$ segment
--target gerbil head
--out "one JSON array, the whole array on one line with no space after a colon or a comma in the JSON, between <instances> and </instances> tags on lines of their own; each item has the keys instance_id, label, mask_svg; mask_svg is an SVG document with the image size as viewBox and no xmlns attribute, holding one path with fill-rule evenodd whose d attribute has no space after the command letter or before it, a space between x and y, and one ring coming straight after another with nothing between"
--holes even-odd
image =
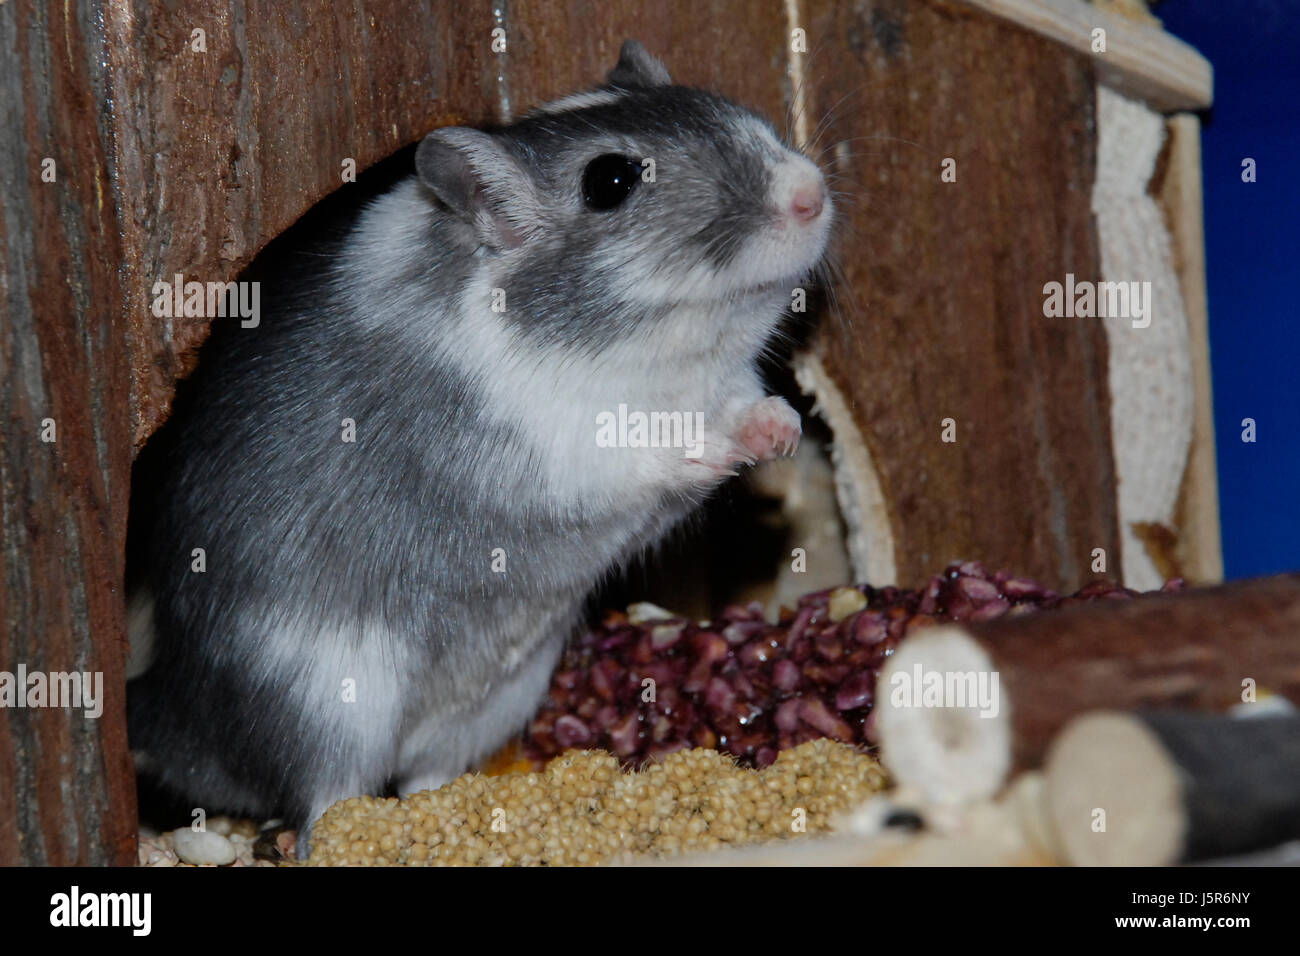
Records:
<instances>
[{"instance_id":1,"label":"gerbil head","mask_svg":"<svg viewBox=\"0 0 1300 956\"><path fill-rule=\"evenodd\" d=\"M809 159L785 146L766 121L717 94L672 84L667 69L636 41L627 41L604 86L545 105L511 125L486 132L464 128L438 129L419 146L415 162L420 179L463 227L458 234L488 268L493 282L525 291L520 320L546 329L546 316L585 307L602 315L605 326L644 326L655 314L685 303L737 302L752 296L789 302L790 289L818 263L826 247L832 212L822 173Z\"/></svg>"}]
</instances>

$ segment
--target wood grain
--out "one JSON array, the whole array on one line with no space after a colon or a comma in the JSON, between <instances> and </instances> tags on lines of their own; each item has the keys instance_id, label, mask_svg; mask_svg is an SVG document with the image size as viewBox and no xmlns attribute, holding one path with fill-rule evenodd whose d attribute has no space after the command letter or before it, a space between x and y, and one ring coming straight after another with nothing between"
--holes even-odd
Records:
<instances>
[{"instance_id":1,"label":"wood grain","mask_svg":"<svg viewBox=\"0 0 1300 956\"><path fill-rule=\"evenodd\" d=\"M845 191L840 321L825 321L814 351L848 404L880 478L895 544L897 584L916 587L949 560L975 557L1074 590L1091 576L1091 550L1105 548L1111 573L1120 566L1104 331L1098 319L1044 318L1042 286L1050 281L1100 278L1090 200L1095 164L1091 63L1038 36L961 7L880 0L849 7L825 1L807 4L812 55L808 74L813 107L824 122L821 143L848 142L847 150L828 154ZM940 181L943 159L956 160L957 182ZM941 442L943 419L956 422L956 442Z\"/></svg>"},{"instance_id":2,"label":"wood grain","mask_svg":"<svg viewBox=\"0 0 1300 956\"><path fill-rule=\"evenodd\" d=\"M131 453L127 348L116 203L107 168L112 132L97 95L106 82L102 64L103 33L92 5L18 4L0 7L0 113L6 134L0 141L0 253L5 265L0 301L0 413L5 435L0 447L0 524L3 528L0 586L0 672L101 672L104 710L96 720L80 709L0 707L0 865L103 865L135 862L135 788L125 735L124 669L123 544ZM53 158L55 181L42 181L42 162ZM53 419L55 442L41 440L44 420Z\"/></svg>"},{"instance_id":3,"label":"wood grain","mask_svg":"<svg viewBox=\"0 0 1300 956\"><path fill-rule=\"evenodd\" d=\"M495 56L491 51L492 5L482 0L451 4L389 0L353 5L310 0L191 0L168 4L131 0L105 4L115 140L113 185L122 192L126 310L130 326L133 435L136 450L167 415L176 379L193 370L197 346L207 337L207 320L158 320L149 311L153 282L180 274L203 282L231 280L270 241L325 195L343 186L342 162L352 157L359 172L440 125L499 120ZM206 53L193 50L193 30L203 30Z\"/></svg>"},{"instance_id":4,"label":"wood grain","mask_svg":"<svg viewBox=\"0 0 1300 956\"><path fill-rule=\"evenodd\" d=\"M1244 679L1252 679L1258 695L1271 691L1300 706L1300 574L1289 574L1130 600L1105 600L1055 612L1000 619L968 627L973 637L992 659L1011 711L1016 768L1038 767L1052 739L1072 717L1091 710L1179 709L1219 713L1242 701Z\"/></svg>"},{"instance_id":5,"label":"wood grain","mask_svg":"<svg viewBox=\"0 0 1300 956\"><path fill-rule=\"evenodd\" d=\"M1153 176L1152 189L1167 221L1187 319L1195 402L1192 441L1175 519L1178 535L1175 550L1179 571L1190 583L1217 583L1223 579L1212 383L1209 343L1201 179L1200 121L1195 115L1184 113L1168 118L1165 153L1158 180Z\"/></svg>"},{"instance_id":6,"label":"wood grain","mask_svg":"<svg viewBox=\"0 0 1300 956\"><path fill-rule=\"evenodd\" d=\"M1096 68L1101 81L1133 97L1146 101L1157 110L1201 110L1212 105L1213 71L1208 61L1196 51L1155 24L1120 15L1077 0L959 0L978 9L1010 21L1059 42L1076 51L1096 57ZM1092 53L1093 30L1105 29L1107 43L1105 52Z\"/></svg>"}]
</instances>

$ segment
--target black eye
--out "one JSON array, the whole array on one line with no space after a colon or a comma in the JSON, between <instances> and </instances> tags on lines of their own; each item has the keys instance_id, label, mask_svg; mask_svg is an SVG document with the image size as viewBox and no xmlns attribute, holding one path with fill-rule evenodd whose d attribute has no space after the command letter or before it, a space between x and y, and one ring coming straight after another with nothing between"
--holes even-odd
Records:
<instances>
[{"instance_id":1,"label":"black eye","mask_svg":"<svg viewBox=\"0 0 1300 956\"><path fill-rule=\"evenodd\" d=\"M596 158L587 165L583 177L583 199L588 208L599 211L606 211L617 207L626 199L640 179L640 165L631 158L615 154L607 154Z\"/></svg>"}]
</instances>

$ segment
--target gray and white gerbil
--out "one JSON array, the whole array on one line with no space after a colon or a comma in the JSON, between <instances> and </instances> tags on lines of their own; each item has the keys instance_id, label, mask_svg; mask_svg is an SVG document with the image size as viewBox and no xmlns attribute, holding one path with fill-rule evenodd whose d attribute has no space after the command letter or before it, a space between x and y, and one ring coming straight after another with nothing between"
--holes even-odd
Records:
<instances>
[{"instance_id":1,"label":"gray and white gerbil","mask_svg":"<svg viewBox=\"0 0 1300 956\"><path fill-rule=\"evenodd\" d=\"M201 364L192 401L176 421L141 547L143 583L132 599L132 644L152 642L152 663L129 684L129 732L143 778L164 792L209 811L283 816L301 829L300 852L307 853L309 825L335 800L394 787L402 793L440 786L517 734L545 696L550 675L595 586L694 509L735 467L794 451L800 418L780 397L765 396L757 364L792 297L823 256L833 212L817 165L784 145L767 122L716 94L672 84L664 65L630 40L603 87L559 100L495 131L445 127L428 135L415 154L416 173L366 207L320 275ZM695 447L608 447L597 441L598 421L620 407L704 417L703 441ZM206 570L193 570L197 548L204 549Z\"/></svg>"}]
</instances>

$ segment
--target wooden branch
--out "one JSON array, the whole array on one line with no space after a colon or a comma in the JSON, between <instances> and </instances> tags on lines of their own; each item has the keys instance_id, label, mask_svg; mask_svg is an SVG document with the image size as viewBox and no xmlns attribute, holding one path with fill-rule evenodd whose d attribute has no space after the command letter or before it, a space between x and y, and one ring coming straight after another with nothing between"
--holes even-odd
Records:
<instances>
[{"instance_id":1,"label":"wooden branch","mask_svg":"<svg viewBox=\"0 0 1300 956\"><path fill-rule=\"evenodd\" d=\"M946 643L919 645L926 631L907 639L915 644L908 660L921 659L927 672L967 672L976 653L986 655L998 677L1002 711L1009 713L1014 767L1022 769L1039 766L1054 736L1075 716L1094 710L1190 709L1217 713L1243 701L1243 683L1259 693L1272 692L1300 703L1300 577L1296 573L1173 594L1126 600L1107 600L1057 611L1033 613L969 626L965 644L956 627L945 627ZM964 753L998 745L999 721L958 714L945 718L956 745L932 747L934 767L907 765L908 780L923 782L931 774L943 776L950 751ZM890 682L897 660L882 676L877 696L881 734L899 719L917 726L939 718L903 708L906 713L890 714ZM908 759L914 764L923 750L916 748ZM891 746L882 739L887 765Z\"/></svg>"},{"instance_id":2,"label":"wooden branch","mask_svg":"<svg viewBox=\"0 0 1300 956\"><path fill-rule=\"evenodd\" d=\"M1077 865L1173 865L1266 849L1300 837L1300 716L1291 715L1239 718L1175 712L1138 715L1114 713L1089 714L1070 724L1053 746L1047 762L1045 793L1048 817L1063 861Z\"/></svg>"},{"instance_id":3,"label":"wooden branch","mask_svg":"<svg viewBox=\"0 0 1300 956\"><path fill-rule=\"evenodd\" d=\"M881 759L899 786L917 792L929 804L956 804L989 799L1001 789L1010 766L1012 725L1001 689L987 680L996 670L988 655L960 626L931 627L908 637L892 654L878 681L875 716L881 745ZM951 688L963 697L962 701L945 700L938 707L926 696L931 676L941 681L957 677ZM979 704L981 682L989 693L988 708Z\"/></svg>"}]
</instances>

